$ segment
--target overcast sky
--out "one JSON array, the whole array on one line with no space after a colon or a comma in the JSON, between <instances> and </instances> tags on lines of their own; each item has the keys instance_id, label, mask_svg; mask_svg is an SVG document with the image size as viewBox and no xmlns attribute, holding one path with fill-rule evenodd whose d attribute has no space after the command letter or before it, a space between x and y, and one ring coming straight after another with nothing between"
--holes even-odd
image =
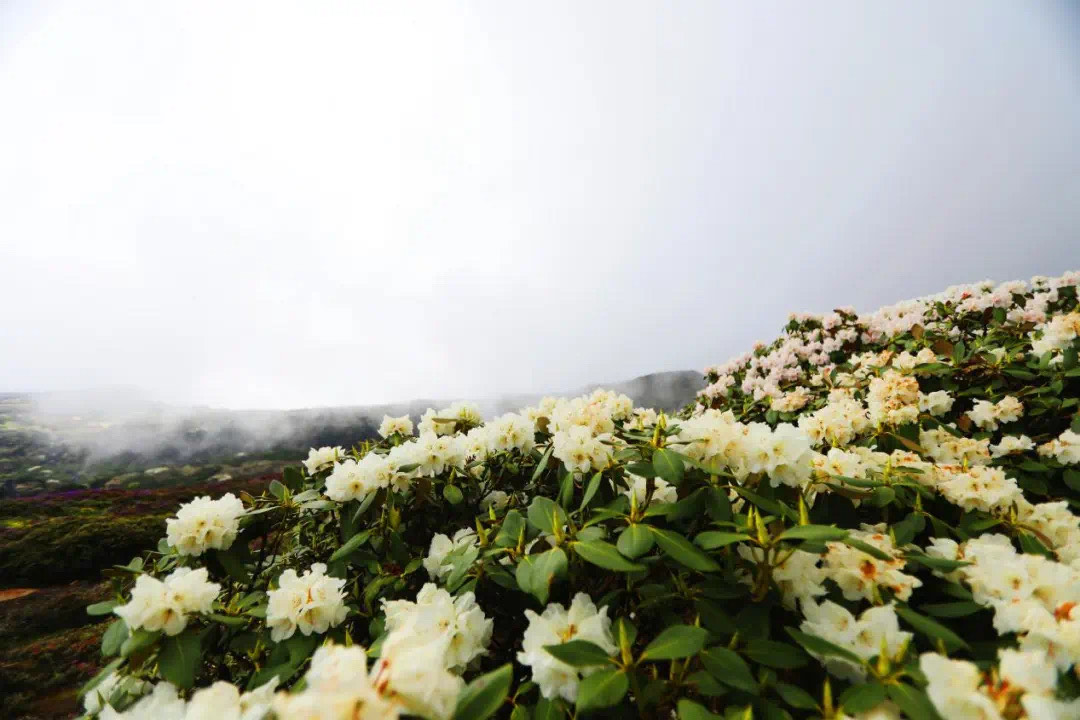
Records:
<instances>
[{"instance_id":1,"label":"overcast sky","mask_svg":"<svg viewBox=\"0 0 1080 720\"><path fill-rule=\"evenodd\" d=\"M961 282L1014 279L1080 268L1080 15L1075 4L1003 1L866 3L618 2L479 3L6 1L0 3L0 390L45 390L127 385L167 401L233 407L291 407L568 389L660 370L702 368L776 336L789 311L824 311L848 303L865 310Z\"/></svg>"}]
</instances>

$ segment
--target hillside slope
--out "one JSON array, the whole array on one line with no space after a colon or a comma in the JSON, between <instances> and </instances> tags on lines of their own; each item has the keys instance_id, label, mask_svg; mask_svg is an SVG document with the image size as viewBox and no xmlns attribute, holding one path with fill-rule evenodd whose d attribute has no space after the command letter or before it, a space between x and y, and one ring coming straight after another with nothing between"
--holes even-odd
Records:
<instances>
[{"instance_id":1,"label":"hillside slope","mask_svg":"<svg viewBox=\"0 0 1080 720\"><path fill-rule=\"evenodd\" d=\"M286 719L313 710L338 718L362 705L366 716L382 718L589 717L768 718L1062 720L1080 715L1080 516L1080 374L1079 272L1054 279L962 286L862 315L846 308L823 316L794 315L780 339L713 369L697 405L671 417L609 390L569 399L551 398L484 424L476 407L463 402L383 424L380 441L353 454L334 446L317 449L260 497L201 499L181 507L155 553L132 562L139 581L119 601L96 610L117 615L102 646L121 675L101 676L113 703L182 712L228 694L239 705ZM126 634L156 666L124 655ZM190 600L175 606L157 589L175 586ZM152 695L132 678L158 680Z\"/></svg>"}]
</instances>

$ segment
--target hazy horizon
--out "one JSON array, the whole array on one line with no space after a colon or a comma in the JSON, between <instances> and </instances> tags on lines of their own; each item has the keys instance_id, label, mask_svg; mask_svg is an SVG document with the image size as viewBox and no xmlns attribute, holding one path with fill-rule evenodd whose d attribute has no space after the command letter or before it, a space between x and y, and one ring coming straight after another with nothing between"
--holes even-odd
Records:
<instances>
[{"instance_id":1,"label":"hazy horizon","mask_svg":"<svg viewBox=\"0 0 1080 720\"><path fill-rule=\"evenodd\" d=\"M704 2L554 3L541 7L486 3L385 5L236 4L17 0L0 5L0 198L0 393L130 387L166 404L248 409L312 408L549 392L716 364L778 334L789 313L851 305L866 310L961 283L1059 274L1080 267L1080 11L1070 2L822 3L811 6Z\"/></svg>"}]
</instances>

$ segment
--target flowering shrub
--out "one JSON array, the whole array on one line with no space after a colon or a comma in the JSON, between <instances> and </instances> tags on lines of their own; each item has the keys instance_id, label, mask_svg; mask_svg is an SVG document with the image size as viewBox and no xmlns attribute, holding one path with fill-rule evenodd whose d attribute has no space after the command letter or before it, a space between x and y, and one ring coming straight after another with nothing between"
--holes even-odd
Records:
<instances>
[{"instance_id":1,"label":"flowering shrub","mask_svg":"<svg viewBox=\"0 0 1080 720\"><path fill-rule=\"evenodd\" d=\"M573 399L555 399L485 422L470 404L429 411L418 420L386 418L380 442L351 449L321 447L259 497L198 499L180 509L156 551L127 565L135 586L89 612L116 615L101 644L110 665L86 687L86 711L104 718L430 718L678 717L684 720L715 718L1080 718L1080 521L1070 508L1080 501L1080 316L1076 273L1056 279L959 287L863 315L846 308L824 316L793 316L780 340L711 370L699 404L669 418L605 391Z\"/></svg>"}]
</instances>

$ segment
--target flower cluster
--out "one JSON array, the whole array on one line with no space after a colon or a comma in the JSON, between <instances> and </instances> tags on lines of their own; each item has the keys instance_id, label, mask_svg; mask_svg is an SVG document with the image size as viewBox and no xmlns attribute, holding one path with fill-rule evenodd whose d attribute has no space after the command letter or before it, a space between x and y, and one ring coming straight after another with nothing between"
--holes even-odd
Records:
<instances>
[{"instance_id":1,"label":"flower cluster","mask_svg":"<svg viewBox=\"0 0 1080 720\"><path fill-rule=\"evenodd\" d=\"M407 632L425 636L445 645L445 657L443 663L446 668L460 672L474 660L484 653L490 641L494 622L485 616L481 608L476 604L474 593L467 592L454 598L445 590L429 583L424 585L413 602L405 600L383 601L387 632Z\"/></svg>"},{"instance_id":2,"label":"flower cluster","mask_svg":"<svg viewBox=\"0 0 1080 720\"><path fill-rule=\"evenodd\" d=\"M473 405L459 403L412 418L384 418L378 434L353 448L313 448L301 472L291 469L261 497L200 499L179 509L157 551L132 562L115 584L130 597L102 642L110 666L85 695L88 714L103 717L203 717L211 705L242 720L492 717L814 717L867 720L982 718L986 720L1061 720L1080 716L1080 396L1079 273L1024 282L968 284L864 314L845 307L824 315L792 315L781 338L707 371L709 383L696 405L674 414L634 407L630 397L600 390L575 398L552 398L485 422Z\"/></svg>"},{"instance_id":3,"label":"flower cluster","mask_svg":"<svg viewBox=\"0 0 1080 720\"><path fill-rule=\"evenodd\" d=\"M568 608L556 603L549 604L541 615L529 610L525 611L529 624L522 638L522 650L517 657L518 662L530 668L532 680L539 685L542 695L549 699L561 697L570 702L575 702L581 678L597 671L597 666L572 666L557 659L545 650L545 646L562 644L576 639L591 642L610 655L615 653L617 649L611 634L611 622L605 607L598 610L589 596L583 593L577 593Z\"/></svg>"},{"instance_id":4,"label":"flower cluster","mask_svg":"<svg viewBox=\"0 0 1080 720\"><path fill-rule=\"evenodd\" d=\"M291 568L284 571L278 579L278 587L268 593L266 620L271 632L271 638L276 642L289 638L298 630L304 635L315 633L324 633L330 628L338 625L346 618L345 594L343 590L346 580L326 575L327 568L325 564L315 563L300 576Z\"/></svg>"},{"instance_id":5,"label":"flower cluster","mask_svg":"<svg viewBox=\"0 0 1080 720\"><path fill-rule=\"evenodd\" d=\"M126 604L115 608L113 612L122 619L130 630L142 629L152 632L162 631L167 635L176 635L182 632L187 625L191 614L210 612L214 601L221 590L221 585L209 581L208 569L204 568L195 569L180 567L161 580L146 574L139 575L131 592L131 600Z\"/></svg>"},{"instance_id":6,"label":"flower cluster","mask_svg":"<svg viewBox=\"0 0 1080 720\"><path fill-rule=\"evenodd\" d=\"M198 497L180 507L175 518L166 519L168 545L176 548L179 554L197 556L210 549L224 550L231 546L239 531L240 518L244 515L245 509L242 502L231 493L214 500L207 496Z\"/></svg>"},{"instance_id":7,"label":"flower cluster","mask_svg":"<svg viewBox=\"0 0 1080 720\"><path fill-rule=\"evenodd\" d=\"M799 627L802 631L824 639L867 660L883 654L889 658L901 656L913 637L912 633L900 630L898 617L892 604L873 607L864 611L856 618L849 610L834 602L828 600L820 603L803 602L802 609L805 619ZM842 658L831 658L818 654L818 658L823 661L829 672L839 677L855 681L865 678L867 668Z\"/></svg>"}]
</instances>

